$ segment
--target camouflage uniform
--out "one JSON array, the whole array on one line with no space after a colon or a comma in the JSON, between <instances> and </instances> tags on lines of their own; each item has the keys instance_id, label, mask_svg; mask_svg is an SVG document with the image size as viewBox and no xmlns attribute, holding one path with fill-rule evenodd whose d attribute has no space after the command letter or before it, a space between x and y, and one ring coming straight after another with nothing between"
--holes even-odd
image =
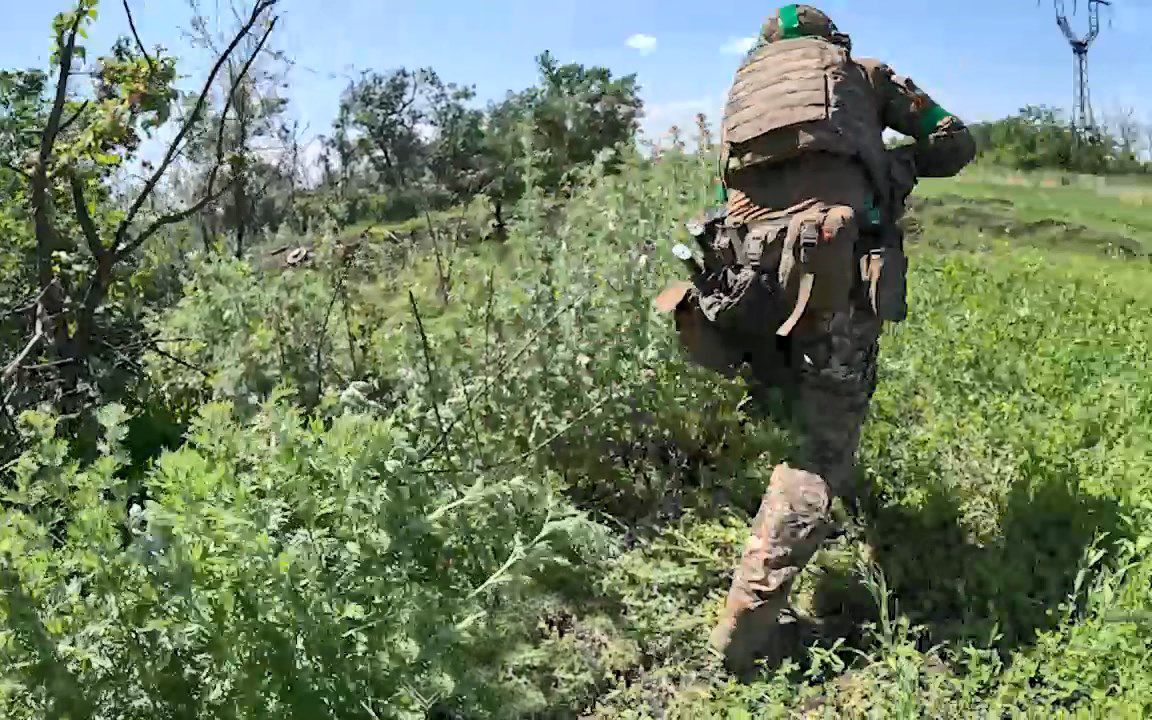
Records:
<instances>
[{"instance_id":1,"label":"camouflage uniform","mask_svg":"<svg viewBox=\"0 0 1152 720\"><path fill-rule=\"evenodd\" d=\"M840 120L842 127L827 135L818 123L791 122L787 112L807 90L789 85L801 63L834 45L850 53L850 42L821 11L801 5L786 7L764 25L759 47L752 50L742 72L767 45L796 42L795 52L737 75L726 118L723 177L728 194L728 226L754 227L809 212L845 207L853 228L848 237L850 257L839 253L830 276L817 269L816 292L786 336L791 402L799 441L796 456L776 467L754 523L712 643L733 671L747 671L760 656L776 659L778 617L786 604L794 580L832 530L831 503L835 497L854 499L855 458L867 409L876 385L876 360L883 321L903 319L903 243L895 224L918 177L954 175L974 158L975 144L961 120L944 111L909 79L897 75L883 63L840 55L841 63L825 71L839 83L837 103L852 104L857 117ZM739 124L757 122L760 116L751 105L758 82L766 86L776 83L767 111L785 118L760 125L788 130L763 139ZM873 273L864 236L870 222L888 250L887 265ZM881 135L886 127L916 139L912 145L886 150ZM847 151L837 143L852 132L868 135ZM877 286L889 286L887 300L877 298ZM844 297L818 299L821 289ZM735 147L731 137L754 138ZM825 229L830 215L821 215Z\"/></svg>"}]
</instances>

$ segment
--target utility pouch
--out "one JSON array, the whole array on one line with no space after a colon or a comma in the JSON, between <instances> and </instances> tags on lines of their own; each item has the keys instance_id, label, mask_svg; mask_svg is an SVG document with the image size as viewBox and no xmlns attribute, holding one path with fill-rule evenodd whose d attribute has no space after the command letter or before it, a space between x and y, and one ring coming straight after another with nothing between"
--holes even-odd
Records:
<instances>
[{"instance_id":1,"label":"utility pouch","mask_svg":"<svg viewBox=\"0 0 1152 720\"><path fill-rule=\"evenodd\" d=\"M856 241L858 234L855 212L848 206L837 206L799 214L792 218L784 243L779 265L779 282L784 297L792 301L792 313L776 332L781 336L788 336L806 312L819 313L836 312L848 309L851 303Z\"/></svg>"},{"instance_id":2,"label":"utility pouch","mask_svg":"<svg viewBox=\"0 0 1152 720\"><path fill-rule=\"evenodd\" d=\"M779 266L789 225L789 219L761 221L746 227L739 239L739 262L760 272L775 271Z\"/></svg>"}]
</instances>

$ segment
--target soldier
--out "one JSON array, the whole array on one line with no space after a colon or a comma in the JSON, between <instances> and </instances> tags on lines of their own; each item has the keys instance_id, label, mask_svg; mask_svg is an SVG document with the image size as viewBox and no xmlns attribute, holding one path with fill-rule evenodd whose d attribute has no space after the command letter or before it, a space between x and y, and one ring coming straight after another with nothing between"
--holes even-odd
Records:
<instances>
[{"instance_id":1,"label":"soldier","mask_svg":"<svg viewBox=\"0 0 1152 720\"><path fill-rule=\"evenodd\" d=\"M775 468L711 641L732 672L747 673L758 659L781 660L780 623L795 578L833 529L831 501L839 496L850 508L854 503L855 457L866 412L875 387L878 344L883 322L903 320L905 260L897 221L918 177L954 176L975 157L975 145L965 125L914 84L879 61L852 58L850 41L824 13L808 5L788 5L764 24L759 42L739 68L726 105L721 141L721 178L725 189L726 213L705 228L712 262L707 281L671 289L657 304L674 310L681 339L693 360L727 374L749 365L755 379L785 388L799 440L795 455ZM914 144L888 150L881 137L886 127L916 139Z\"/></svg>"}]
</instances>

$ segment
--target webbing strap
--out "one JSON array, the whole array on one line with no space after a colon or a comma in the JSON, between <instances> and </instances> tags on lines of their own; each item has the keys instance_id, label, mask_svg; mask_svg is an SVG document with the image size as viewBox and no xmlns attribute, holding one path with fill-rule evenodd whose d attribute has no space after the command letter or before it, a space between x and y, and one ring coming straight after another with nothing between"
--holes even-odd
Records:
<instances>
[{"instance_id":1,"label":"webbing strap","mask_svg":"<svg viewBox=\"0 0 1152 720\"><path fill-rule=\"evenodd\" d=\"M728 201L728 194L726 184L726 177L727 167L729 160L726 153L723 151L717 159L717 173L718 177L717 186L714 190L714 201L718 204L722 204L726 205Z\"/></svg>"},{"instance_id":2,"label":"webbing strap","mask_svg":"<svg viewBox=\"0 0 1152 720\"><path fill-rule=\"evenodd\" d=\"M726 188L722 181L717 181L714 188L714 194L713 201L719 205L726 205L728 200Z\"/></svg>"},{"instance_id":3,"label":"webbing strap","mask_svg":"<svg viewBox=\"0 0 1152 720\"><path fill-rule=\"evenodd\" d=\"M883 256L878 253L871 253L868 260L869 270L869 299L874 314L879 315L878 294L878 284L883 270L884 262Z\"/></svg>"},{"instance_id":4,"label":"webbing strap","mask_svg":"<svg viewBox=\"0 0 1152 720\"><path fill-rule=\"evenodd\" d=\"M784 337L789 335L801 318L810 300L814 283L815 277L813 273L810 272L803 275L801 280L796 304L790 316L778 329L776 333L779 336Z\"/></svg>"}]
</instances>

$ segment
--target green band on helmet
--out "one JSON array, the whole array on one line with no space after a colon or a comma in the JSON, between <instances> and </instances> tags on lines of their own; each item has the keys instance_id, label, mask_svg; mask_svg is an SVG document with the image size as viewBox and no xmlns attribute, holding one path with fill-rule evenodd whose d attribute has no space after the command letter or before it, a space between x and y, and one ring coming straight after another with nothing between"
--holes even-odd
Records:
<instances>
[{"instance_id":1,"label":"green band on helmet","mask_svg":"<svg viewBox=\"0 0 1152 720\"><path fill-rule=\"evenodd\" d=\"M953 115L937 104L934 104L922 112L920 119L920 127L922 134L928 135L935 130L941 121Z\"/></svg>"},{"instance_id":2,"label":"green band on helmet","mask_svg":"<svg viewBox=\"0 0 1152 720\"><path fill-rule=\"evenodd\" d=\"M797 5L793 4L781 8L778 14L780 35L781 39L792 39L805 36L807 33L801 28L798 13Z\"/></svg>"}]
</instances>

